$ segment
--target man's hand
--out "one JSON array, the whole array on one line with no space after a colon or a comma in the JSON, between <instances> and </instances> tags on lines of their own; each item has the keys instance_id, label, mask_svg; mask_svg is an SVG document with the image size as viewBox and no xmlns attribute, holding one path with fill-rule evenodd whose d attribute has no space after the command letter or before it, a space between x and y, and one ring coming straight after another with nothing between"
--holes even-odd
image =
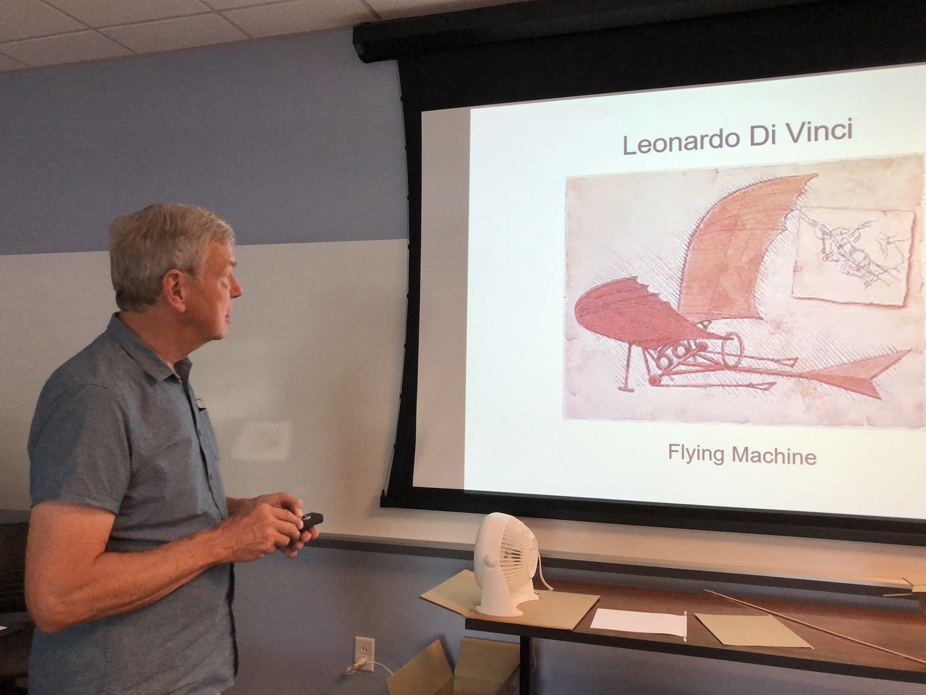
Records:
<instances>
[{"instance_id":1,"label":"man's hand","mask_svg":"<svg viewBox=\"0 0 926 695\"><path fill-rule=\"evenodd\" d=\"M229 545L229 562L248 562L272 553L276 550L284 548L295 542L301 535L298 527L301 523L300 518L288 510L262 502L241 507L231 516L220 524L218 529Z\"/></svg>"},{"instance_id":2,"label":"man's hand","mask_svg":"<svg viewBox=\"0 0 926 695\"><path fill-rule=\"evenodd\" d=\"M274 515L277 520L284 519L291 522L292 526L282 530L285 539L280 535L274 536L270 528L274 526L274 520L264 516L266 526L263 531L262 541L255 537L245 538L245 546L252 548L253 553L259 550L265 551L250 557L246 560L233 560L237 562L253 560L278 550L290 558L294 558L306 543L318 537L318 530L314 528L306 531L301 531L303 508L303 501L285 492L279 492L248 499L227 498L228 509L231 516L219 528L233 522L237 517L265 513L254 510L275 510ZM266 542L272 540L272 546ZM246 547L240 547L243 552Z\"/></svg>"}]
</instances>

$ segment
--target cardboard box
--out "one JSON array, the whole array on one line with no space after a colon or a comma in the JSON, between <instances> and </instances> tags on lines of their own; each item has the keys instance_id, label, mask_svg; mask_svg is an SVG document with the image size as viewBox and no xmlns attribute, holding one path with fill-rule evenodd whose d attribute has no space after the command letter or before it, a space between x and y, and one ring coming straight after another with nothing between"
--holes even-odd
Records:
<instances>
[{"instance_id":1,"label":"cardboard box","mask_svg":"<svg viewBox=\"0 0 926 695\"><path fill-rule=\"evenodd\" d=\"M389 695L506 695L514 692L515 673L520 661L520 648L518 643L504 642L464 637L461 642L456 668L452 672L439 639L433 642L386 681Z\"/></svg>"},{"instance_id":2,"label":"cardboard box","mask_svg":"<svg viewBox=\"0 0 926 695\"><path fill-rule=\"evenodd\" d=\"M472 618L565 630L573 630L599 599L599 595L576 594L558 591L540 591L539 600L521 603L517 606L523 615L512 617L489 616L478 612L476 608L481 602L481 590L476 582L474 573L470 570L463 570L458 574L422 595L421 598L468 618Z\"/></svg>"}]
</instances>

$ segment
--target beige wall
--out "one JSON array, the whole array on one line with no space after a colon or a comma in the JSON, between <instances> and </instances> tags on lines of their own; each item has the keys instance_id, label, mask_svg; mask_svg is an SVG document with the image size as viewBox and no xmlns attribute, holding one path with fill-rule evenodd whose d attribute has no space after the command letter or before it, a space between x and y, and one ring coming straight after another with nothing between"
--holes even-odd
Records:
<instances>
[{"instance_id":1,"label":"beige wall","mask_svg":"<svg viewBox=\"0 0 926 695\"><path fill-rule=\"evenodd\" d=\"M405 240L240 246L237 251L244 296L236 301L230 337L194 353L194 384L210 410L223 452L223 472L230 495L248 495L285 488L303 497L308 507L325 513L325 532L472 544L481 517L476 515L379 508L379 498L391 461L401 377L407 265ZM0 507L28 509L28 466L25 447L31 413L43 381L53 369L103 330L113 307L105 252L0 256L0 395ZM926 550L921 548L751 535L618 526L549 520L530 520L543 551L611 557L639 563L878 583L899 582L902 576L926 577Z\"/></svg>"}]
</instances>

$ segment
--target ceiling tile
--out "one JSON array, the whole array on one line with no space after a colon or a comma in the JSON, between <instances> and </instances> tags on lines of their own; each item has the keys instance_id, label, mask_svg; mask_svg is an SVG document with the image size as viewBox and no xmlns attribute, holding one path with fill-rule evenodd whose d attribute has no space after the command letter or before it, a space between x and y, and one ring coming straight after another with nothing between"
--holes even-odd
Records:
<instances>
[{"instance_id":1,"label":"ceiling tile","mask_svg":"<svg viewBox=\"0 0 926 695\"><path fill-rule=\"evenodd\" d=\"M208 5L214 9L219 10L231 9L257 5L263 5L286 0L202 0Z\"/></svg>"},{"instance_id":2,"label":"ceiling tile","mask_svg":"<svg viewBox=\"0 0 926 695\"><path fill-rule=\"evenodd\" d=\"M527 0L367 0L372 8L384 19L425 15L507 4Z\"/></svg>"},{"instance_id":3,"label":"ceiling tile","mask_svg":"<svg viewBox=\"0 0 926 695\"><path fill-rule=\"evenodd\" d=\"M27 67L26 65L4 55L0 54L0 72L4 72L9 71L23 69Z\"/></svg>"},{"instance_id":4,"label":"ceiling tile","mask_svg":"<svg viewBox=\"0 0 926 695\"><path fill-rule=\"evenodd\" d=\"M129 51L94 31L84 31L75 33L1 44L0 51L16 60L33 67L71 63L131 55Z\"/></svg>"},{"instance_id":5,"label":"ceiling tile","mask_svg":"<svg viewBox=\"0 0 926 695\"><path fill-rule=\"evenodd\" d=\"M104 29L100 30L120 43L139 53L145 53L175 50L243 40L249 37L217 14L207 14Z\"/></svg>"},{"instance_id":6,"label":"ceiling tile","mask_svg":"<svg viewBox=\"0 0 926 695\"><path fill-rule=\"evenodd\" d=\"M0 0L0 42L12 41L55 34L83 30L85 26L39 0Z\"/></svg>"},{"instance_id":7,"label":"ceiling tile","mask_svg":"<svg viewBox=\"0 0 926 695\"><path fill-rule=\"evenodd\" d=\"M254 37L266 37L351 26L360 22L373 21L376 17L358 0L296 0L294 1L265 5L223 12L228 18Z\"/></svg>"},{"instance_id":8,"label":"ceiling tile","mask_svg":"<svg viewBox=\"0 0 926 695\"><path fill-rule=\"evenodd\" d=\"M93 27L111 26L209 12L209 8L197 0L45 0L50 4Z\"/></svg>"}]
</instances>

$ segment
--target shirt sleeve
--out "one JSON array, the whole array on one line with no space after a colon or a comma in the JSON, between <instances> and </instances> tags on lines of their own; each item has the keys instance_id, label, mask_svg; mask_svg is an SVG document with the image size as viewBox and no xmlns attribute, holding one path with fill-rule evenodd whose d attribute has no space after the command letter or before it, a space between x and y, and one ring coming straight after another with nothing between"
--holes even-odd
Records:
<instances>
[{"instance_id":1,"label":"shirt sleeve","mask_svg":"<svg viewBox=\"0 0 926 695\"><path fill-rule=\"evenodd\" d=\"M125 413L114 395L106 387L83 385L66 391L44 407L40 399L39 412L45 411L41 421L36 421L29 444L31 501L33 506L45 501L56 501L97 506L118 514L131 477L131 459Z\"/></svg>"}]
</instances>

